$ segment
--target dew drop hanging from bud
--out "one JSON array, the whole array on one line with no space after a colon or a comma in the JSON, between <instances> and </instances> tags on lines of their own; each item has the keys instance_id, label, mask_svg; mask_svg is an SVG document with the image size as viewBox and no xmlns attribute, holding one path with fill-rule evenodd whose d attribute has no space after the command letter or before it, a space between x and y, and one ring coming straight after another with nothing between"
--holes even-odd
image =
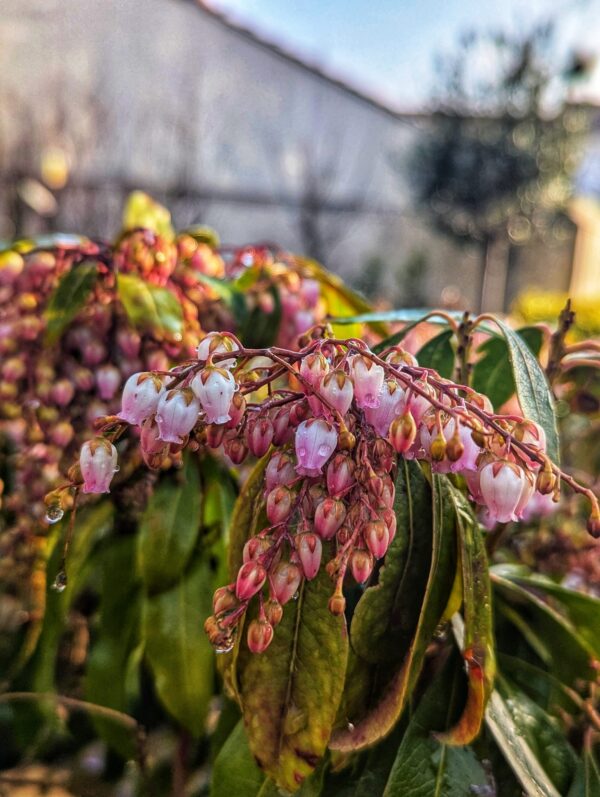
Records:
<instances>
[{"instance_id":1,"label":"dew drop hanging from bud","mask_svg":"<svg viewBox=\"0 0 600 797\"><path fill-rule=\"evenodd\" d=\"M62 519L64 515L64 511L58 506L52 506L47 509L45 518L46 522L50 524L54 524L58 522Z\"/></svg>"}]
</instances>

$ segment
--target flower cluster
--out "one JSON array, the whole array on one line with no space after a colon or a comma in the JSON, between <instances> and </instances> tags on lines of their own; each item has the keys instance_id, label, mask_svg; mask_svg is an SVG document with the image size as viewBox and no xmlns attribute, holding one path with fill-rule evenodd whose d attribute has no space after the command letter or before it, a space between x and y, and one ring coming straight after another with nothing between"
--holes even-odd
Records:
<instances>
[{"instance_id":1,"label":"flower cluster","mask_svg":"<svg viewBox=\"0 0 600 797\"><path fill-rule=\"evenodd\" d=\"M344 580L351 576L359 585L368 582L376 562L384 556L396 532L394 473L399 457L426 461L433 472L459 474L465 479L472 500L481 506L487 523L515 521L545 496L558 496L560 471L546 458L544 432L536 423L519 417L495 415L486 397L419 366L414 358L398 346L376 355L361 340L335 340L321 327L302 337L299 352L279 348L247 349L230 333L210 333L198 346L197 361L160 375L150 372L133 375L125 387L120 415L106 420L104 443L95 442L95 457L84 447L80 463L84 491L107 490L116 461L115 442L127 424L139 426L143 457L152 468L184 446L220 448L236 466L250 454L258 458L266 455L263 496L266 525L246 542L236 581L215 592L214 613L206 622L206 631L218 651L231 648L235 632L251 601L257 601L258 612L247 628L247 646L257 654L268 648L286 603L294 597L303 581L315 578L323 565L334 583L328 609L336 615L345 612Z\"/></svg>"}]
</instances>

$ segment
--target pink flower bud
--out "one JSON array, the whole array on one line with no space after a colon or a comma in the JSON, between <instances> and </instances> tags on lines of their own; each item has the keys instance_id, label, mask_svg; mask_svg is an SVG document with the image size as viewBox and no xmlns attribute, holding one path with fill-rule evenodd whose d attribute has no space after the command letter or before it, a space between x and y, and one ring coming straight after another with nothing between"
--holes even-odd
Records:
<instances>
[{"instance_id":1,"label":"pink flower bud","mask_svg":"<svg viewBox=\"0 0 600 797\"><path fill-rule=\"evenodd\" d=\"M418 394L409 389L406 394L405 410L410 412L414 419L418 428L424 415L432 406L426 397ZM435 397L435 390L424 380L419 380L414 384L428 395Z\"/></svg>"},{"instance_id":2,"label":"pink flower bud","mask_svg":"<svg viewBox=\"0 0 600 797\"><path fill-rule=\"evenodd\" d=\"M199 361L206 361L211 356L219 354L233 352L240 349L230 336L217 332L211 332L202 339L197 348L197 356ZM219 368L232 368L236 363L236 358L220 360L217 363Z\"/></svg>"},{"instance_id":3,"label":"pink flower bud","mask_svg":"<svg viewBox=\"0 0 600 797\"><path fill-rule=\"evenodd\" d=\"M107 440L103 438L96 438L83 444L80 454L80 467L83 479L83 493L109 493L109 486L117 467L118 458L116 448Z\"/></svg>"},{"instance_id":4,"label":"pink flower bud","mask_svg":"<svg viewBox=\"0 0 600 797\"><path fill-rule=\"evenodd\" d=\"M292 435L292 430L290 416L291 409L287 406L283 406L278 409L273 418L273 429L274 427L273 443L277 446L283 445L291 439Z\"/></svg>"},{"instance_id":5,"label":"pink flower bud","mask_svg":"<svg viewBox=\"0 0 600 797\"><path fill-rule=\"evenodd\" d=\"M336 500L332 498L325 498L316 508L314 520L314 527L317 534L322 538L326 540L331 539L342 525L346 516L346 508L342 501Z\"/></svg>"},{"instance_id":6,"label":"pink flower bud","mask_svg":"<svg viewBox=\"0 0 600 797\"><path fill-rule=\"evenodd\" d=\"M68 379L61 379L53 385L50 392L51 398L54 402L60 406L67 406L73 399L75 391L73 384Z\"/></svg>"},{"instance_id":7,"label":"pink flower bud","mask_svg":"<svg viewBox=\"0 0 600 797\"><path fill-rule=\"evenodd\" d=\"M257 536L249 539L245 544L243 550L243 564L257 559L268 550L270 546L268 540L262 537Z\"/></svg>"},{"instance_id":8,"label":"pink flower bud","mask_svg":"<svg viewBox=\"0 0 600 797\"><path fill-rule=\"evenodd\" d=\"M79 366L73 369L72 376L74 382L78 390L87 391L91 390L94 385L94 375L90 370L82 366Z\"/></svg>"},{"instance_id":9,"label":"pink flower bud","mask_svg":"<svg viewBox=\"0 0 600 797\"><path fill-rule=\"evenodd\" d=\"M336 455L327 467L326 478L328 492L334 497L341 495L355 483L354 473L355 467L353 462L348 455L340 453Z\"/></svg>"},{"instance_id":10,"label":"pink flower bud","mask_svg":"<svg viewBox=\"0 0 600 797\"><path fill-rule=\"evenodd\" d=\"M387 508L382 514L382 518L388 529L389 535L389 542L391 543L395 536L397 528L397 519L396 514L392 508Z\"/></svg>"},{"instance_id":11,"label":"pink flower bud","mask_svg":"<svg viewBox=\"0 0 600 797\"><path fill-rule=\"evenodd\" d=\"M525 482L522 469L512 462L500 461L490 462L481 469L479 481L481 495L489 511L490 519L499 522L508 522L516 519L515 511L519 503Z\"/></svg>"},{"instance_id":12,"label":"pink flower bud","mask_svg":"<svg viewBox=\"0 0 600 797\"><path fill-rule=\"evenodd\" d=\"M118 368L110 364L105 364L97 370L95 377L96 384L100 398L104 401L110 401L114 396L121 383L121 374Z\"/></svg>"},{"instance_id":13,"label":"pink flower bud","mask_svg":"<svg viewBox=\"0 0 600 797\"><path fill-rule=\"evenodd\" d=\"M246 458L248 454L248 448L244 442L244 441L239 438L235 438L227 440L224 446L224 450L233 465L240 465Z\"/></svg>"},{"instance_id":14,"label":"pink flower bud","mask_svg":"<svg viewBox=\"0 0 600 797\"><path fill-rule=\"evenodd\" d=\"M209 424L206 428L206 442L209 448L217 449L222 444L226 429L223 425Z\"/></svg>"},{"instance_id":15,"label":"pink flower bud","mask_svg":"<svg viewBox=\"0 0 600 797\"><path fill-rule=\"evenodd\" d=\"M259 654L265 651L272 641L274 633L273 626L265 620L261 620L253 619L248 628L247 637L248 649L255 654Z\"/></svg>"},{"instance_id":16,"label":"pink flower bud","mask_svg":"<svg viewBox=\"0 0 600 797\"><path fill-rule=\"evenodd\" d=\"M106 359L107 353L105 346L99 340L91 340L82 347L82 356L84 364L90 367L96 366L97 365Z\"/></svg>"},{"instance_id":17,"label":"pink flower bud","mask_svg":"<svg viewBox=\"0 0 600 797\"><path fill-rule=\"evenodd\" d=\"M2 366L1 372L4 379L9 382L17 382L25 376L27 372L27 368L25 360L21 357L13 357L6 360L5 361Z\"/></svg>"},{"instance_id":18,"label":"pink flower bud","mask_svg":"<svg viewBox=\"0 0 600 797\"><path fill-rule=\"evenodd\" d=\"M299 588L302 578L302 574L298 565L290 562L280 562L275 568L271 576L271 582L274 595L280 604L285 604L295 595Z\"/></svg>"},{"instance_id":19,"label":"pink flower bud","mask_svg":"<svg viewBox=\"0 0 600 797\"><path fill-rule=\"evenodd\" d=\"M197 421L200 409L200 405L191 388L169 390L162 393L156 409L156 419L160 432L160 438L166 442L181 444L184 438L193 428Z\"/></svg>"},{"instance_id":20,"label":"pink flower bud","mask_svg":"<svg viewBox=\"0 0 600 797\"><path fill-rule=\"evenodd\" d=\"M312 386L317 388L322 379L330 369L326 359L320 352L309 354L302 359L300 366L300 375Z\"/></svg>"},{"instance_id":21,"label":"pink flower bud","mask_svg":"<svg viewBox=\"0 0 600 797\"><path fill-rule=\"evenodd\" d=\"M134 425L139 425L147 418L156 412L159 401L164 391L161 379L157 376L148 372L138 372L129 377L123 390L121 409L118 417Z\"/></svg>"},{"instance_id":22,"label":"pink flower bud","mask_svg":"<svg viewBox=\"0 0 600 797\"><path fill-rule=\"evenodd\" d=\"M410 412L405 411L402 415L398 416L391 424L389 432L389 439L393 447L397 453L404 454L411 448L415 441L417 433L417 428L413 417Z\"/></svg>"},{"instance_id":23,"label":"pink flower bud","mask_svg":"<svg viewBox=\"0 0 600 797\"><path fill-rule=\"evenodd\" d=\"M400 415L404 403L405 393L396 381L386 381L383 386L378 407L365 407L365 418L374 428L378 435L382 437L386 437L393 420Z\"/></svg>"},{"instance_id":24,"label":"pink flower bud","mask_svg":"<svg viewBox=\"0 0 600 797\"><path fill-rule=\"evenodd\" d=\"M141 343L141 337L135 330L129 329L120 329L116 334L117 344L123 354L126 358L133 359L137 357L140 351Z\"/></svg>"},{"instance_id":25,"label":"pink flower bud","mask_svg":"<svg viewBox=\"0 0 600 797\"><path fill-rule=\"evenodd\" d=\"M359 584L363 584L368 580L372 572L374 564L374 560L373 556L370 552L363 549L355 549L352 553L350 560L350 565L352 574L355 580Z\"/></svg>"},{"instance_id":26,"label":"pink flower bud","mask_svg":"<svg viewBox=\"0 0 600 797\"><path fill-rule=\"evenodd\" d=\"M239 600L246 601L253 597L262 587L265 582L267 574L265 568L256 561L251 560L242 565L238 573L236 584L236 594Z\"/></svg>"},{"instance_id":27,"label":"pink flower bud","mask_svg":"<svg viewBox=\"0 0 600 797\"><path fill-rule=\"evenodd\" d=\"M59 423L50 431L50 438L53 443L61 448L65 448L70 443L74 436L74 430L72 425L67 420Z\"/></svg>"},{"instance_id":28,"label":"pink flower bud","mask_svg":"<svg viewBox=\"0 0 600 797\"><path fill-rule=\"evenodd\" d=\"M167 355L162 349L156 349L156 350L148 353L145 362L147 369L154 371L165 371L169 369L170 365L169 357Z\"/></svg>"},{"instance_id":29,"label":"pink flower bud","mask_svg":"<svg viewBox=\"0 0 600 797\"><path fill-rule=\"evenodd\" d=\"M286 453L277 451L272 456L265 470L265 481L267 490L271 490L278 485L290 485L296 478L296 473L292 458Z\"/></svg>"},{"instance_id":30,"label":"pink flower bud","mask_svg":"<svg viewBox=\"0 0 600 797\"><path fill-rule=\"evenodd\" d=\"M288 518L292 509L294 498L294 493L288 488L282 485L278 485L268 493L266 503L266 511L269 522L273 525L280 524Z\"/></svg>"},{"instance_id":31,"label":"pink flower bud","mask_svg":"<svg viewBox=\"0 0 600 797\"><path fill-rule=\"evenodd\" d=\"M246 428L246 438L248 446L253 455L257 457L262 457L268 450L274 437L274 430L272 422L268 417L258 415L249 419Z\"/></svg>"},{"instance_id":32,"label":"pink flower bud","mask_svg":"<svg viewBox=\"0 0 600 797\"><path fill-rule=\"evenodd\" d=\"M147 418L142 424L141 428L140 441L143 456L147 464L151 456L161 453L165 448L165 443L160 437L160 431L157 424L153 418Z\"/></svg>"},{"instance_id":33,"label":"pink flower bud","mask_svg":"<svg viewBox=\"0 0 600 797\"><path fill-rule=\"evenodd\" d=\"M319 390L320 394L343 416L348 412L353 399L354 391L352 380L344 371L338 369L327 374L322 381Z\"/></svg>"},{"instance_id":34,"label":"pink flower bud","mask_svg":"<svg viewBox=\"0 0 600 797\"><path fill-rule=\"evenodd\" d=\"M390 539L389 529L382 520L368 522L363 531L363 535L368 548L376 559L378 559L384 556L389 545Z\"/></svg>"},{"instance_id":35,"label":"pink flower bud","mask_svg":"<svg viewBox=\"0 0 600 797\"><path fill-rule=\"evenodd\" d=\"M357 355L351 358L352 375L353 377L355 400L357 405L362 409L379 407L380 402L380 395L382 391L385 375L384 369L361 355Z\"/></svg>"},{"instance_id":36,"label":"pink flower bud","mask_svg":"<svg viewBox=\"0 0 600 797\"><path fill-rule=\"evenodd\" d=\"M246 407L246 400L243 394L237 391L233 396L229 409L230 420L226 424L227 428L235 428L240 422L245 415Z\"/></svg>"},{"instance_id":37,"label":"pink flower bud","mask_svg":"<svg viewBox=\"0 0 600 797\"><path fill-rule=\"evenodd\" d=\"M231 419L229 410L237 386L234 378L230 372L222 368L208 366L195 375L191 383L191 387L200 402L208 423L224 424Z\"/></svg>"},{"instance_id":38,"label":"pink flower bud","mask_svg":"<svg viewBox=\"0 0 600 797\"><path fill-rule=\"evenodd\" d=\"M297 428L295 438L295 449L298 462L296 469L298 474L306 476L318 476L322 471L323 465L329 460L335 449L338 437L337 432L331 424L321 419L312 419L302 422Z\"/></svg>"},{"instance_id":39,"label":"pink flower bud","mask_svg":"<svg viewBox=\"0 0 600 797\"><path fill-rule=\"evenodd\" d=\"M305 532L298 535L295 540L296 548L302 567L305 576L308 580L312 580L318 573L320 566L322 554L322 544L320 538L315 534L311 532Z\"/></svg>"}]
</instances>

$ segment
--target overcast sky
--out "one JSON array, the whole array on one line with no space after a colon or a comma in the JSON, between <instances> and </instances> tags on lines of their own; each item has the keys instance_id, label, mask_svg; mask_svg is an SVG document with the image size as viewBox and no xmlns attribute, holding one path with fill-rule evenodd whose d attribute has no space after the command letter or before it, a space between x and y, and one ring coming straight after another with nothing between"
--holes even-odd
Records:
<instances>
[{"instance_id":1,"label":"overcast sky","mask_svg":"<svg viewBox=\"0 0 600 797\"><path fill-rule=\"evenodd\" d=\"M213 6L298 54L386 101L403 109L417 109L426 103L433 81L433 59L435 54L452 48L461 32L471 29L521 29L551 14L558 22L560 49L575 47L587 53L600 54L600 0L210 0ZM600 68L597 67L584 90L585 97L600 102Z\"/></svg>"}]
</instances>

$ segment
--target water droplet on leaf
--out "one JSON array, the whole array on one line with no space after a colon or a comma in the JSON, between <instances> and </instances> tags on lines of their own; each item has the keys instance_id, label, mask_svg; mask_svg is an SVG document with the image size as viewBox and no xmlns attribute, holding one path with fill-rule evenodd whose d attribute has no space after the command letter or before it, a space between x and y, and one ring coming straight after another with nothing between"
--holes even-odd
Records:
<instances>
[{"instance_id":1,"label":"water droplet on leaf","mask_svg":"<svg viewBox=\"0 0 600 797\"><path fill-rule=\"evenodd\" d=\"M64 592L66 588L67 584L67 576L66 571L62 570L57 573L55 580L52 585L52 589L60 593Z\"/></svg>"},{"instance_id":2,"label":"water droplet on leaf","mask_svg":"<svg viewBox=\"0 0 600 797\"><path fill-rule=\"evenodd\" d=\"M50 524L54 524L58 522L62 519L64 515L64 511L58 506L50 506L47 510L45 518L46 522Z\"/></svg>"}]
</instances>

